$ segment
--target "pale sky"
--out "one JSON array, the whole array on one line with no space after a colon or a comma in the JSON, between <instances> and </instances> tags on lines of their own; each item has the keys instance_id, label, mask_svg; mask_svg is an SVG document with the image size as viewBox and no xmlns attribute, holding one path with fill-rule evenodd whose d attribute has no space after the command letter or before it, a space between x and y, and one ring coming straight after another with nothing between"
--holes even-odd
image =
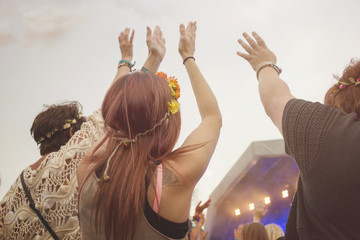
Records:
<instances>
[{"instance_id":1,"label":"pale sky","mask_svg":"<svg viewBox=\"0 0 360 240\"><path fill-rule=\"evenodd\" d=\"M134 51L135 68L141 68L147 54L145 39L146 26L153 28L158 24L162 29L166 41L167 53L159 70L178 77L181 88L182 129L178 146L200 122L200 118L187 74L177 50L179 35L179 24L195 20L198 24L195 59L217 98L223 117L223 125L218 145L207 170L195 190L193 198L194 205L200 200L205 201L252 141L282 138L280 134L265 114L258 95L255 73L247 62L235 54L241 49L237 41L243 32L257 31L277 56L278 64L283 70L281 76L288 84L295 97L322 102L326 90L334 83L332 74L340 74L351 58L359 56L360 49L359 18L360 2L356 0L304 0L300 1L286 0L224 0L220 1L208 0L159 0L151 1L109 0L105 1L85 0L76 1L0 0L0 79L1 139L0 150L2 155L0 172L1 176L0 197L1 199L22 170L40 157L38 148L29 131L34 118L42 109L43 104L50 104L77 99L83 106L85 115L89 115L100 106L104 95L116 72L120 54L117 39L118 34L126 27L135 28Z\"/></svg>"}]
</instances>

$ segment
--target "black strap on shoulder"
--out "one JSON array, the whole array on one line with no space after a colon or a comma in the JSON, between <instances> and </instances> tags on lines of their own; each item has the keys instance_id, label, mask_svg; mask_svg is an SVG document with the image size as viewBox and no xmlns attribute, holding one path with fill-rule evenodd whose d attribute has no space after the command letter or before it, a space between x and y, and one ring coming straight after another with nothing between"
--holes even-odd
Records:
<instances>
[{"instance_id":1,"label":"black strap on shoulder","mask_svg":"<svg viewBox=\"0 0 360 240\"><path fill-rule=\"evenodd\" d=\"M39 210L37 208L36 210L35 204L25 183L23 173L25 172L22 172L20 178L21 176L21 183L27 197L30 203L29 205L31 209L35 212L45 227L47 229L51 235L55 240L59 240L58 236L56 234L52 229L48 223L41 214Z\"/></svg>"}]
</instances>

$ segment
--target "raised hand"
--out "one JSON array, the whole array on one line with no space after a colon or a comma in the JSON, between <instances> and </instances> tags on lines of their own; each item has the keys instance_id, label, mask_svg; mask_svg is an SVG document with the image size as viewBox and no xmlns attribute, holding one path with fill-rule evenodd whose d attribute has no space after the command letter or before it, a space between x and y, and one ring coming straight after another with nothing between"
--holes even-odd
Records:
<instances>
[{"instance_id":1,"label":"raised hand","mask_svg":"<svg viewBox=\"0 0 360 240\"><path fill-rule=\"evenodd\" d=\"M204 209L209 207L211 200L212 199L208 199L205 203L201 205L201 201L198 203L195 209L195 215L200 217Z\"/></svg>"},{"instance_id":2,"label":"raised hand","mask_svg":"<svg viewBox=\"0 0 360 240\"><path fill-rule=\"evenodd\" d=\"M256 70L259 65L264 62L271 62L275 64L276 64L276 57L274 53L267 47L263 39L255 32L252 33L253 38L246 33L243 33L244 38L246 39L247 43L240 39L238 41L239 43L247 53L247 54L243 52L238 51L237 54L249 62L253 69Z\"/></svg>"},{"instance_id":3,"label":"raised hand","mask_svg":"<svg viewBox=\"0 0 360 240\"><path fill-rule=\"evenodd\" d=\"M121 54L122 56L122 60L126 60L131 62L133 57L133 45L134 31L133 29L129 38L130 30L130 28L126 28L125 30L121 32L118 38L119 43L120 47Z\"/></svg>"},{"instance_id":4,"label":"raised hand","mask_svg":"<svg viewBox=\"0 0 360 240\"><path fill-rule=\"evenodd\" d=\"M156 26L153 33L150 27L147 27L146 43L147 43L149 53L149 57L154 57L159 59L160 63L163 59L165 55L166 50L165 43L165 39L163 38L163 34L159 26Z\"/></svg>"},{"instance_id":5,"label":"raised hand","mask_svg":"<svg viewBox=\"0 0 360 240\"><path fill-rule=\"evenodd\" d=\"M201 229L200 228L199 235L199 240L203 240L207 237L208 233L208 231L205 232Z\"/></svg>"},{"instance_id":6,"label":"raised hand","mask_svg":"<svg viewBox=\"0 0 360 240\"><path fill-rule=\"evenodd\" d=\"M237 227L239 228L234 229L234 239L241 239L242 237L242 230L244 226L244 225L241 224Z\"/></svg>"},{"instance_id":7,"label":"raised hand","mask_svg":"<svg viewBox=\"0 0 360 240\"><path fill-rule=\"evenodd\" d=\"M187 26L185 27L182 23L180 26L180 39L179 43L178 50L183 60L189 57L194 55L195 49L196 29L197 29L196 22L189 22Z\"/></svg>"},{"instance_id":8,"label":"raised hand","mask_svg":"<svg viewBox=\"0 0 360 240\"><path fill-rule=\"evenodd\" d=\"M269 209L265 209L265 205L263 203L259 203L256 207L254 211L254 215L253 220L255 222L260 222L261 220L266 214L268 210Z\"/></svg>"}]
</instances>

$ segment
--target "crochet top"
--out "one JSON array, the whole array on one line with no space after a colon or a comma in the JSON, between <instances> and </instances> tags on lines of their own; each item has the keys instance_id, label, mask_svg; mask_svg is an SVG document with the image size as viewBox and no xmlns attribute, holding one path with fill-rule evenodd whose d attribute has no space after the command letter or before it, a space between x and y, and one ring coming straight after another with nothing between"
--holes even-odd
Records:
<instances>
[{"instance_id":1,"label":"crochet top","mask_svg":"<svg viewBox=\"0 0 360 240\"><path fill-rule=\"evenodd\" d=\"M81 157L85 154L86 150L104 135L104 124L100 110L98 110L88 117L88 121L83 123L81 127L66 144L61 147L59 151L48 154L37 169L33 170L28 166L24 171L24 179L37 208L60 239L81 239L81 233L78 218L78 194L76 172ZM35 213L29 206L29 202L21 184L19 176L0 203L0 239L52 239L51 235L46 229Z\"/></svg>"}]
</instances>

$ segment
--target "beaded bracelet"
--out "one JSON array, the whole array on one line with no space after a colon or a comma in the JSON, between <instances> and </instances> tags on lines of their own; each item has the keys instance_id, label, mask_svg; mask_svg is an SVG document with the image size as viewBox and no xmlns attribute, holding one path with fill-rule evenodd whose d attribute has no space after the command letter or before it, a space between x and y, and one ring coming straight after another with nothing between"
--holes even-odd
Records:
<instances>
[{"instance_id":1,"label":"beaded bracelet","mask_svg":"<svg viewBox=\"0 0 360 240\"><path fill-rule=\"evenodd\" d=\"M120 60L118 64L118 69L123 66L128 66L130 69L131 72L133 66L135 65L136 61L134 61L133 65L130 61L126 60Z\"/></svg>"},{"instance_id":2,"label":"beaded bracelet","mask_svg":"<svg viewBox=\"0 0 360 240\"><path fill-rule=\"evenodd\" d=\"M150 73L154 73L152 72L143 66L141 69L141 71L149 72Z\"/></svg>"},{"instance_id":3,"label":"beaded bracelet","mask_svg":"<svg viewBox=\"0 0 360 240\"><path fill-rule=\"evenodd\" d=\"M193 216L192 220L195 221L199 222L200 221L200 217L196 216Z\"/></svg>"}]
</instances>

